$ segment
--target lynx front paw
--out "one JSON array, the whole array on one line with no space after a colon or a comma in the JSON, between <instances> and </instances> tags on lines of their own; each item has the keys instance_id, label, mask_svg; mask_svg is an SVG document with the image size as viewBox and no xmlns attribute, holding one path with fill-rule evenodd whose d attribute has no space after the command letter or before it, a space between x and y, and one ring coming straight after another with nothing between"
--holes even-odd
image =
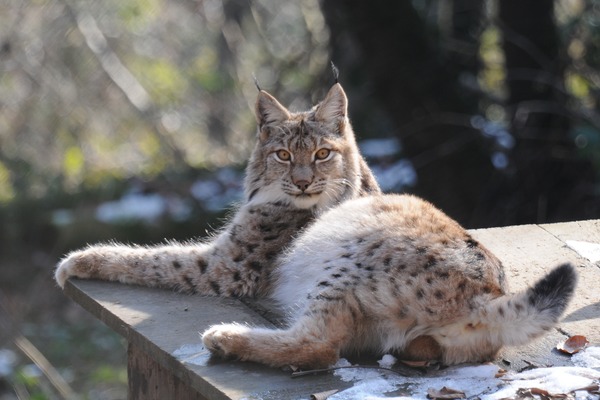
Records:
<instances>
[{"instance_id":1,"label":"lynx front paw","mask_svg":"<svg viewBox=\"0 0 600 400\"><path fill-rule=\"evenodd\" d=\"M91 264L89 260L87 260L85 254L81 254L84 252L75 252L66 257L59 263L55 272L55 279L61 288L63 288L67 279L71 277L86 278L91 277L90 270L91 272Z\"/></svg>"},{"instance_id":2,"label":"lynx front paw","mask_svg":"<svg viewBox=\"0 0 600 400\"><path fill-rule=\"evenodd\" d=\"M248 327L237 324L223 324L213 326L206 330L202 335L202 339L205 346L208 349L213 353L222 357L236 357L244 360L248 349L248 340L247 335L250 330Z\"/></svg>"}]
</instances>

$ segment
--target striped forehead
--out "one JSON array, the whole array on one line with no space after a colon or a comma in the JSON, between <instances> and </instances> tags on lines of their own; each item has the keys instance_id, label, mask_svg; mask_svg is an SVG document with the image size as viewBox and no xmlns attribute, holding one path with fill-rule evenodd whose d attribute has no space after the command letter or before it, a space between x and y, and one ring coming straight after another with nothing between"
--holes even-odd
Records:
<instances>
[{"instance_id":1,"label":"striped forehead","mask_svg":"<svg viewBox=\"0 0 600 400\"><path fill-rule=\"evenodd\" d=\"M318 133L318 130L310 123L301 120L300 122L287 127L284 142L290 150L313 149L321 142L322 138Z\"/></svg>"},{"instance_id":2,"label":"striped forehead","mask_svg":"<svg viewBox=\"0 0 600 400\"><path fill-rule=\"evenodd\" d=\"M290 150L299 150L312 149L317 146L319 140L315 136L311 135L301 134L296 134L289 139L288 146Z\"/></svg>"}]
</instances>

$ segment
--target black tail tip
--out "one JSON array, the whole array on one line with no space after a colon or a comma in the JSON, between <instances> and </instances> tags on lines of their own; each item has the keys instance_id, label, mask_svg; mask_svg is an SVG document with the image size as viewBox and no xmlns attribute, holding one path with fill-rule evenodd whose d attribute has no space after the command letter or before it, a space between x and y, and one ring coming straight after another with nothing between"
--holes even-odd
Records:
<instances>
[{"instance_id":1,"label":"black tail tip","mask_svg":"<svg viewBox=\"0 0 600 400\"><path fill-rule=\"evenodd\" d=\"M577 281L577 274L573 265L569 263L565 263L555 268L532 287L529 294L529 302L537 308L541 310L551 310L557 317L561 315L568 304L574 292Z\"/></svg>"}]
</instances>

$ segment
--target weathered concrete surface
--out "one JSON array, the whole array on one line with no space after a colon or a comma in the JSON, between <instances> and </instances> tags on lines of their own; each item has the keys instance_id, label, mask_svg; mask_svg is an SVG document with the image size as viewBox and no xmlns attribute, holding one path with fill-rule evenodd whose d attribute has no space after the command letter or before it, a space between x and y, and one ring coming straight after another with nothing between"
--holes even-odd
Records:
<instances>
[{"instance_id":1,"label":"weathered concrete surface","mask_svg":"<svg viewBox=\"0 0 600 400\"><path fill-rule=\"evenodd\" d=\"M572 263L576 268L579 275L579 281L575 295L559 328L570 334L586 334L591 342L600 344L600 265L591 262L566 245L566 241L573 240L591 242L600 245L600 220L567 224L531 225L471 231L472 234L500 258L504 264L511 291L519 291L532 284L556 266L566 262Z\"/></svg>"},{"instance_id":2,"label":"weathered concrete surface","mask_svg":"<svg viewBox=\"0 0 600 400\"><path fill-rule=\"evenodd\" d=\"M343 382L331 375L311 376L296 380L290 379L290 373L256 364L214 359L201 345L199 333L210 326L223 322L236 322L267 326L271 324L238 300L184 295L162 290L95 281L69 280L65 288L66 294L126 339L130 347L137 349L135 358L129 357L129 369L150 371L157 370L157 365L170 370L175 377L199 396L195 397L186 393L185 398L232 399L266 399L306 398L311 393L337 388L341 389L349 387L351 383ZM130 379L130 397L138 399L161 398L160 394L144 397L139 381ZM140 366L141 352L150 357L145 367ZM162 384L175 387L170 380Z\"/></svg>"},{"instance_id":3,"label":"weathered concrete surface","mask_svg":"<svg viewBox=\"0 0 600 400\"><path fill-rule=\"evenodd\" d=\"M190 388L183 398L237 399L244 398L276 399L307 398L312 393L333 389L344 389L352 384L331 375L310 376L300 379L290 379L290 373L249 363L215 360L202 348L199 333L212 324L233 321L265 326L271 325L262 315L271 318L275 315L268 310L268 301L252 309L237 299L211 298L178 294L167 291L103 282L73 280L67 282L65 293L129 341L131 350L129 367L147 371L171 371L174 378L165 383L183 393L182 384ZM553 349L558 342L573 334L585 335L593 345L600 345L600 266L570 248L565 242L572 240L600 244L600 220L561 224L533 225L477 230L472 231L473 236L497 255L505 265L512 292L521 290L533 283L555 266L565 262L573 262L579 273L580 279L576 295L558 329L551 332L543 338L527 346L504 350L496 361L501 367L518 370L532 363L539 365L570 365L570 359ZM139 398L154 398L140 396L139 381L130 383L130 392Z\"/></svg>"},{"instance_id":4,"label":"weathered concrete surface","mask_svg":"<svg viewBox=\"0 0 600 400\"><path fill-rule=\"evenodd\" d=\"M579 275L579 281L576 292L558 328L542 338L526 346L504 349L498 360L497 364L517 370L526 366L528 361L540 365L571 365L569 357L562 354L554 349L557 343L564 340L571 335L585 335L592 345L600 345L600 264L592 262L568 246L566 241L580 241L594 243L600 246L600 220L553 224L516 226L510 227L475 230L471 231L472 235L501 259L505 267L511 292L519 291L534 283L554 267L566 262L572 263L576 268ZM510 360L509 366L501 360Z\"/></svg>"}]
</instances>

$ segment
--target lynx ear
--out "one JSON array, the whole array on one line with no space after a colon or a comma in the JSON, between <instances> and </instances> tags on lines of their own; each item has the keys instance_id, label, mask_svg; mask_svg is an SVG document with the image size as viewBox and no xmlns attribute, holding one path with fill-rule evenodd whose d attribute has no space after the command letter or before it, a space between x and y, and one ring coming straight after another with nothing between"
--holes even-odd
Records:
<instances>
[{"instance_id":1,"label":"lynx ear","mask_svg":"<svg viewBox=\"0 0 600 400\"><path fill-rule=\"evenodd\" d=\"M324 100L318 106L315 116L317 120L329 124L335 122L339 122L339 119L344 119L347 115L347 109L348 101L345 93L340 84L337 83L332 86Z\"/></svg>"},{"instance_id":2,"label":"lynx ear","mask_svg":"<svg viewBox=\"0 0 600 400\"><path fill-rule=\"evenodd\" d=\"M256 101L255 110L256 120L260 128L267 124L282 122L290 118L290 114L287 109L280 104L276 99L264 90L260 90Z\"/></svg>"}]
</instances>

